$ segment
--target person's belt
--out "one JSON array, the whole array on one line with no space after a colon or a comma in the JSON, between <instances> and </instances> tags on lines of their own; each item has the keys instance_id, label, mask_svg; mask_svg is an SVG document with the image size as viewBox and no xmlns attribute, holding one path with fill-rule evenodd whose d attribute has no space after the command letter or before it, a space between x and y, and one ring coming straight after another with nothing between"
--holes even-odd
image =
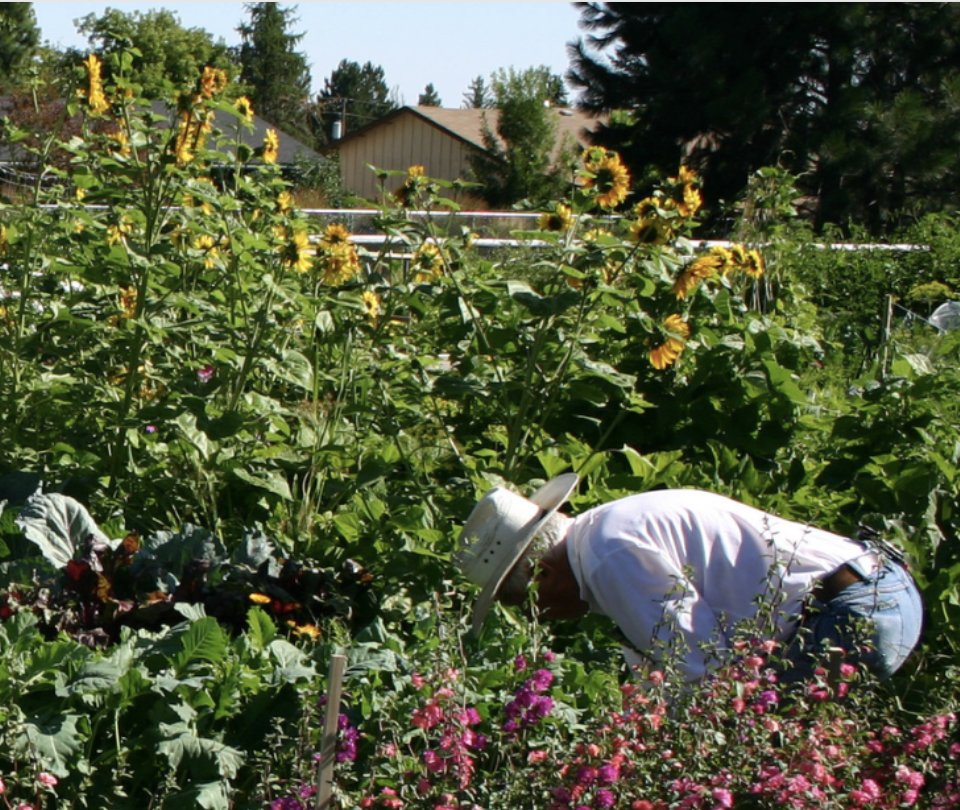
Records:
<instances>
[{"instance_id":1,"label":"person's belt","mask_svg":"<svg viewBox=\"0 0 960 810\"><path fill-rule=\"evenodd\" d=\"M864 579L847 562L820 579L811 591L812 595L820 602L826 602L832 600L848 587ZM878 556L871 552L855 559L865 569L872 572L879 569L881 562Z\"/></svg>"}]
</instances>

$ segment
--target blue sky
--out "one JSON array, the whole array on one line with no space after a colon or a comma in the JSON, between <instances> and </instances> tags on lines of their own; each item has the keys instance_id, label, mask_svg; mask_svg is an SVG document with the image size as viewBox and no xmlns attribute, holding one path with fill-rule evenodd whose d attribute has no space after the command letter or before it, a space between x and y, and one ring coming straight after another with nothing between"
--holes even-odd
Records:
<instances>
[{"instance_id":1,"label":"blue sky","mask_svg":"<svg viewBox=\"0 0 960 810\"><path fill-rule=\"evenodd\" d=\"M295 7L299 21L293 31L305 34L298 49L307 56L315 91L344 58L361 63L369 61L384 68L386 82L406 104L414 104L427 83L433 83L446 107L460 107L470 81L479 74L486 79L497 69L513 67L519 70L544 64L562 76L568 66L566 44L582 35L578 12L568 3L545 0L518 2L343 2L324 1L280 3L285 8ZM73 21L90 13L102 14L107 7L129 12L165 8L174 12L186 28L202 28L231 45L239 44L238 26L249 19L242 2L89 2L66 0L33 3L42 40L58 47L84 47L87 41L77 33Z\"/></svg>"}]
</instances>

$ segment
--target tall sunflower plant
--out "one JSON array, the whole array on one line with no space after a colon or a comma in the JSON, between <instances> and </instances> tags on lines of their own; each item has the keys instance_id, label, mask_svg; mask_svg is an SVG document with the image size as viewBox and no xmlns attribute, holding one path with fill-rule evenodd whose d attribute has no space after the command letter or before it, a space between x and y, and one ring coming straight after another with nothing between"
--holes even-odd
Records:
<instances>
[{"instance_id":1,"label":"tall sunflower plant","mask_svg":"<svg viewBox=\"0 0 960 810\"><path fill-rule=\"evenodd\" d=\"M39 179L30 193L0 207L4 247L18 274L14 309L5 302L1 328L14 339L4 347L2 397L17 426L8 434L6 459L25 455L14 445L26 434L32 446L57 449L24 461L45 480L73 486L135 519L161 524L188 519L219 528L224 519L246 523L269 516L279 505L293 502L291 486L308 463L315 432L301 418L331 387L316 367L315 345L335 309L351 324L366 324L376 303L357 294L345 303L327 294L358 274L361 267L351 244L334 260L297 207L278 164L279 134L269 129L262 143L251 142L253 110L249 100L230 91L230 76L208 66L191 86L163 105L147 102L124 78L124 58L116 57L109 72L93 54L78 69L78 86L63 120L78 134L55 138L35 153ZM3 277L4 295L15 286Z\"/></svg>"}]
</instances>

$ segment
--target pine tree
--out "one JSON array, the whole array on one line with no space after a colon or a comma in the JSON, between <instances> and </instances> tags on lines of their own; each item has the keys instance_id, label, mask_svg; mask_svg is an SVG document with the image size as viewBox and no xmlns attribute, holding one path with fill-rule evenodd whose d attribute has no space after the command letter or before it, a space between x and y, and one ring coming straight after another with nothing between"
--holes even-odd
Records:
<instances>
[{"instance_id":1,"label":"pine tree","mask_svg":"<svg viewBox=\"0 0 960 810\"><path fill-rule=\"evenodd\" d=\"M430 83L425 86L424 92L419 95L418 100L418 106L427 106L442 107L442 102L433 84Z\"/></svg>"},{"instance_id":2,"label":"pine tree","mask_svg":"<svg viewBox=\"0 0 960 810\"><path fill-rule=\"evenodd\" d=\"M332 140L335 122L340 122L341 136L381 117L398 106L386 83L383 68L368 62L362 64L344 59L325 81L324 88L318 96L314 105L313 123L317 140L322 143Z\"/></svg>"},{"instance_id":3,"label":"pine tree","mask_svg":"<svg viewBox=\"0 0 960 810\"><path fill-rule=\"evenodd\" d=\"M0 3L0 85L7 89L18 81L23 68L27 66L38 48L39 34L35 14L30 3Z\"/></svg>"},{"instance_id":4,"label":"pine tree","mask_svg":"<svg viewBox=\"0 0 960 810\"><path fill-rule=\"evenodd\" d=\"M248 3L249 22L238 27L242 40L239 52L241 79L248 87L250 100L258 114L275 125L295 134L304 134L308 131L304 122L305 108L309 100L311 78L306 57L295 49L304 35L291 33L289 29L296 21L293 9L284 8L273 2Z\"/></svg>"},{"instance_id":5,"label":"pine tree","mask_svg":"<svg viewBox=\"0 0 960 810\"><path fill-rule=\"evenodd\" d=\"M493 103L491 93L483 76L477 76L471 82L466 93L464 93L463 100L463 108L484 108L492 106Z\"/></svg>"},{"instance_id":6,"label":"pine tree","mask_svg":"<svg viewBox=\"0 0 960 810\"><path fill-rule=\"evenodd\" d=\"M960 65L955 57L960 46L960 8L957 4L871 3L750 4L580 3L581 25L588 35L570 46L572 85L580 89L579 104L592 112L611 114L608 124L597 129L596 141L620 152L635 178L672 175L681 159L702 174L707 205L716 212L739 198L756 169L773 164L796 174L801 192L818 200L817 224L858 222L877 232L891 228L904 213L955 208L960 202L960 170L954 158L960 148Z\"/></svg>"}]
</instances>

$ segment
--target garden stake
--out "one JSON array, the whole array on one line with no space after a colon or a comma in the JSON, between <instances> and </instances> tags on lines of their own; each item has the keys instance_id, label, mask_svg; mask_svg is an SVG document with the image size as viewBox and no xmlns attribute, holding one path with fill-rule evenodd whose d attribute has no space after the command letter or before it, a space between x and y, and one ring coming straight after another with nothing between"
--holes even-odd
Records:
<instances>
[{"instance_id":1,"label":"garden stake","mask_svg":"<svg viewBox=\"0 0 960 810\"><path fill-rule=\"evenodd\" d=\"M331 807L333 787L333 773L336 757L336 745L343 676L347 659L342 655L333 655L328 669L328 686L318 772L317 810L326 810Z\"/></svg>"}]
</instances>

